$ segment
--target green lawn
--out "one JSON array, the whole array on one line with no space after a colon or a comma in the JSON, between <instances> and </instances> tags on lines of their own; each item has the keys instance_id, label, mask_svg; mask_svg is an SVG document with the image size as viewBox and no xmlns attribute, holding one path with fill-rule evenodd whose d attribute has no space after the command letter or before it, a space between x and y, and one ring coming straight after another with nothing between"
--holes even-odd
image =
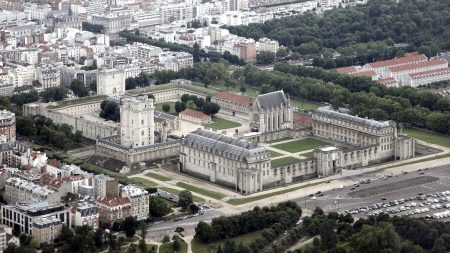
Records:
<instances>
[{"instance_id":1,"label":"green lawn","mask_svg":"<svg viewBox=\"0 0 450 253\"><path fill-rule=\"evenodd\" d=\"M161 187L160 189L167 192L177 195L182 191L180 190L167 187ZM205 202L205 200L204 199L193 194L193 200L196 202L200 202L198 203Z\"/></svg>"},{"instance_id":2,"label":"green lawn","mask_svg":"<svg viewBox=\"0 0 450 253\"><path fill-rule=\"evenodd\" d=\"M300 155L308 158L312 158L314 156L314 152L308 152L306 153L300 154Z\"/></svg>"},{"instance_id":3,"label":"green lawn","mask_svg":"<svg viewBox=\"0 0 450 253\"><path fill-rule=\"evenodd\" d=\"M278 158L280 159L271 160L271 166L275 166L289 163L294 162L300 161L300 160L294 157L293 157L287 156L289 157Z\"/></svg>"},{"instance_id":4,"label":"green lawn","mask_svg":"<svg viewBox=\"0 0 450 253\"><path fill-rule=\"evenodd\" d=\"M236 122L228 121L228 120L216 117L213 117L212 119L213 123L207 124L204 126L207 127L219 130L233 128L241 126L241 124Z\"/></svg>"},{"instance_id":5,"label":"green lawn","mask_svg":"<svg viewBox=\"0 0 450 253\"><path fill-rule=\"evenodd\" d=\"M293 138L287 137L284 138L276 139L275 140L267 141L264 143L270 144L279 142L284 141L290 140Z\"/></svg>"},{"instance_id":6,"label":"green lawn","mask_svg":"<svg viewBox=\"0 0 450 253\"><path fill-rule=\"evenodd\" d=\"M201 188L188 184L182 182L178 182L176 185L179 187L183 188L192 192L193 192L206 196L219 200L225 197L225 195L221 193L207 190L203 188Z\"/></svg>"},{"instance_id":7,"label":"green lawn","mask_svg":"<svg viewBox=\"0 0 450 253\"><path fill-rule=\"evenodd\" d=\"M315 110L320 107L324 105L317 103L309 101L302 100L294 98L291 98L291 101L292 105L297 107L301 110Z\"/></svg>"},{"instance_id":8,"label":"green lawn","mask_svg":"<svg viewBox=\"0 0 450 253\"><path fill-rule=\"evenodd\" d=\"M161 245L159 249L159 253L172 253L174 252L172 248L172 243L165 243ZM181 247L179 251L175 252L178 253L187 253L187 244L183 241L180 242Z\"/></svg>"},{"instance_id":9,"label":"green lawn","mask_svg":"<svg viewBox=\"0 0 450 253\"><path fill-rule=\"evenodd\" d=\"M209 84L209 88L214 90L221 91L240 92L240 89L241 85L236 85L235 87L229 86L228 88L222 83L214 83L210 85ZM258 95L258 89L257 89L254 87L246 85L243 86L247 89L246 90L243 94L244 95L255 97Z\"/></svg>"},{"instance_id":10,"label":"green lawn","mask_svg":"<svg viewBox=\"0 0 450 253\"><path fill-rule=\"evenodd\" d=\"M320 146L326 145L328 143L317 139L307 138L305 139L297 140L290 142L280 144L272 146L274 148L278 149L292 153L296 153L316 148Z\"/></svg>"},{"instance_id":11,"label":"green lawn","mask_svg":"<svg viewBox=\"0 0 450 253\"><path fill-rule=\"evenodd\" d=\"M169 114L173 115L177 115L177 114L175 110L175 102L165 102L161 103L155 104L155 110L160 112L164 112L162 108L162 105L166 103L170 105L170 109Z\"/></svg>"},{"instance_id":12,"label":"green lawn","mask_svg":"<svg viewBox=\"0 0 450 253\"><path fill-rule=\"evenodd\" d=\"M282 156L283 154L273 151L270 151L271 155L272 158Z\"/></svg>"},{"instance_id":13,"label":"green lawn","mask_svg":"<svg viewBox=\"0 0 450 253\"><path fill-rule=\"evenodd\" d=\"M207 244L205 244L195 239L192 242L192 252L195 253L205 253L216 252L219 244L221 245L222 250L224 249L224 245L226 240L221 240L213 243ZM258 238L261 238L262 231L256 231L258 232L254 232L239 236L230 239L234 241L236 246L240 244L241 242L244 246L248 246Z\"/></svg>"},{"instance_id":14,"label":"green lawn","mask_svg":"<svg viewBox=\"0 0 450 253\"><path fill-rule=\"evenodd\" d=\"M160 181L169 181L172 179L169 177L167 177L156 173L150 172L144 175L146 175L146 176L156 179Z\"/></svg>"},{"instance_id":15,"label":"green lawn","mask_svg":"<svg viewBox=\"0 0 450 253\"><path fill-rule=\"evenodd\" d=\"M450 136L432 132L416 128L411 128L408 127L404 128L404 133L417 139L430 143L450 148Z\"/></svg>"},{"instance_id":16,"label":"green lawn","mask_svg":"<svg viewBox=\"0 0 450 253\"><path fill-rule=\"evenodd\" d=\"M256 201L275 196L282 194L288 193L294 191L305 188L314 186L323 183L321 182L314 182L316 183L312 183L301 186L291 188L273 192L268 193L251 197L241 198L233 198L228 200L227 203L231 204L232 205L240 205Z\"/></svg>"},{"instance_id":17,"label":"green lawn","mask_svg":"<svg viewBox=\"0 0 450 253\"><path fill-rule=\"evenodd\" d=\"M158 185L154 182L150 181L146 179L140 178L130 178L131 183L139 185L145 188L153 188L157 186Z\"/></svg>"}]
</instances>

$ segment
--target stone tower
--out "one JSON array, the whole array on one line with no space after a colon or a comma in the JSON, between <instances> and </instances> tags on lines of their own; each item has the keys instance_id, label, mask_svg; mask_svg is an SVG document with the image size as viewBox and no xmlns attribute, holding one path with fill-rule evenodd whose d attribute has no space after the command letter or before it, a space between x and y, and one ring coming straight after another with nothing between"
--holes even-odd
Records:
<instances>
[{"instance_id":1,"label":"stone tower","mask_svg":"<svg viewBox=\"0 0 450 253\"><path fill-rule=\"evenodd\" d=\"M154 144L154 108L153 99L150 99L146 96L141 96L137 97L128 97L123 99L121 103L120 110L121 115L120 119L121 131L121 145L123 146L136 148Z\"/></svg>"},{"instance_id":2,"label":"stone tower","mask_svg":"<svg viewBox=\"0 0 450 253\"><path fill-rule=\"evenodd\" d=\"M97 95L121 95L125 93L125 74L123 69L108 69L104 68L99 70L97 74Z\"/></svg>"}]
</instances>

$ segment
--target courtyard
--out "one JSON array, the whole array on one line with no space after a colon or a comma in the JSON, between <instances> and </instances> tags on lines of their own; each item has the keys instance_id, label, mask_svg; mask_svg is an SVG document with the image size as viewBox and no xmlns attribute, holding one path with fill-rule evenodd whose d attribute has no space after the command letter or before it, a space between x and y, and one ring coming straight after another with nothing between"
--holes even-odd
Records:
<instances>
[{"instance_id":1,"label":"courtyard","mask_svg":"<svg viewBox=\"0 0 450 253\"><path fill-rule=\"evenodd\" d=\"M277 149L291 153L297 153L317 148L321 146L329 145L327 143L321 140L317 139L310 138L306 138L304 139L296 140L273 145L271 147L275 149Z\"/></svg>"},{"instance_id":2,"label":"courtyard","mask_svg":"<svg viewBox=\"0 0 450 253\"><path fill-rule=\"evenodd\" d=\"M222 118L212 116L212 123L204 125L206 126L204 127L208 127L213 129L220 130L239 127L242 125L240 123L227 120Z\"/></svg>"}]
</instances>

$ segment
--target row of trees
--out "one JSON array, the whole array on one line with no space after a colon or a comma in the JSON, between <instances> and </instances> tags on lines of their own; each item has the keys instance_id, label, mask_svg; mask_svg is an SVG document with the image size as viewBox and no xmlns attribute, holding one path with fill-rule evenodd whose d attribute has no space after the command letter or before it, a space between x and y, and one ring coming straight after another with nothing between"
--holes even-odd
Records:
<instances>
[{"instance_id":1,"label":"row of trees","mask_svg":"<svg viewBox=\"0 0 450 253\"><path fill-rule=\"evenodd\" d=\"M265 207L261 208L257 207L250 211L245 212L239 215L231 216L227 217L223 216L212 220L211 224L200 222L195 229L195 238L205 243L208 243L219 240L229 238L259 230L271 227L278 230L283 231L293 226L301 216L302 211L295 202L284 202L272 207Z\"/></svg>"},{"instance_id":2,"label":"row of trees","mask_svg":"<svg viewBox=\"0 0 450 253\"><path fill-rule=\"evenodd\" d=\"M450 44L447 38L450 37L450 25L446 18L450 8L448 0L431 0L427 1L407 0L398 2L387 0L370 1L366 4L347 8L335 8L319 15L312 12L269 21L262 24L251 24L244 26L228 27L231 33L256 39L267 37L277 40L283 45L304 56L323 56L328 59L332 59L332 52L338 52L343 58L332 62L339 66L348 57L352 59L351 64L361 64L393 57L399 54L404 50L409 51L420 51L428 56L432 56L441 51L450 49Z\"/></svg>"},{"instance_id":3,"label":"row of trees","mask_svg":"<svg viewBox=\"0 0 450 253\"><path fill-rule=\"evenodd\" d=\"M87 31L95 33L103 33L104 31L104 26L102 25L93 24L88 22L82 22L82 29L83 31Z\"/></svg>"},{"instance_id":4,"label":"row of trees","mask_svg":"<svg viewBox=\"0 0 450 253\"><path fill-rule=\"evenodd\" d=\"M200 98L194 95L185 94L180 97L180 102L175 104L175 109L178 113L182 111L187 108L192 109L197 109L203 112L204 113L212 116L216 114L220 111L220 107L217 103L211 102L211 97L207 97L206 99Z\"/></svg>"},{"instance_id":5,"label":"row of trees","mask_svg":"<svg viewBox=\"0 0 450 253\"><path fill-rule=\"evenodd\" d=\"M77 147L83 140L82 134L79 130L72 134L72 127L66 124L56 124L50 119L43 116L37 116L33 118L22 116L16 116L16 127L18 135L29 137L37 141L39 144L48 145L61 149L66 150Z\"/></svg>"},{"instance_id":6,"label":"row of trees","mask_svg":"<svg viewBox=\"0 0 450 253\"><path fill-rule=\"evenodd\" d=\"M316 208L311 217L305 217L303 223L304 230L307 235L315 238L312 244L300 250L294 251L300 253L313 253L326 252L341 253L354 252L377 253L381 252L404 253L423 253L427 252L436 253L444 253L450 251L450 243L449 224L440 222L433 222L427 221L422 218L401 217L384 215L375 216L353 222L353 219L350 214L345 216L332 212L327 215L320 209Z\"/></svg>"}]
</instances>

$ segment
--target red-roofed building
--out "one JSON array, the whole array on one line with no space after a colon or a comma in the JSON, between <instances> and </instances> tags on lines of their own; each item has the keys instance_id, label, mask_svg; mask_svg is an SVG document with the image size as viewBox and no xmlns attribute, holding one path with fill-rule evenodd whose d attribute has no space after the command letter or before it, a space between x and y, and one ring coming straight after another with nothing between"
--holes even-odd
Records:
<instances>
[{"instance_id":1,"label":"red-roofed building","mask_svg":"<svg viewBox=\"0 0 450 253\"><path fill-rule=\"evenodd\" d=\"M222 91L217 94L211 98L211 101L217 103L221 108L220 112L229 116L236 117L246 120L248 120L249 114L254 100L252 97L233 93L232 92Z\"/></svg>"},{"instance_id":2,"label":"red-roofed building","mask_svg":"<svg viewBox=\"0 0 450 253\"><path fill-rule=\"evenodd\" d=\"M388 77L386 78L382 78L377 80L377 83L384 85L388 87L394 87L398 86L398 84L397 80L393 77Z\"/></svg>"},{"instance_id":3,"label":"red-roofed building","mask_svg":"<svg viewBox=\"0 0 450 253\"><path fill-rule=\"evenodd\" d=\"M131 203L127 197L116 197L112 198L106 197L97 200L96 204L98 208L99 216L100 221L112 223L116 221L120 221L127 217L131 216Z\"/></svg>"},{"instance_id":4,"label":"red-roofed building","mask_svg":"<svg viewBox=\"0 0 450 253\"><path fill-rule=\"evenodd\" d=\"M370 71L364 71L355 73L352 75L365 77L369 77L373 80L378 80L379 78L378 74L373 70L368 70Z\"/></svg>"},{"instance_id":5,"label":"red-roofed building","mask_svg":"<svg viewBox=\"0 0 450 253\"><path fill-rule=\"evenodd\" d=\"M408 85L408 80L410 79L409 74L417 73L446 68L448 67L448 62L444 59L435 59L430 61L408 64L400 66L390 67L388 69L388 76L396 78L400 84L404 84Z\"/></svg>"},{"instance_id":6,"label":"red-roofed building","mask_svg":"<svg viewBox=\"0 0 450 253\"><path fill-rule=\"evenodd\" d=\"M336 71L337 72L341 74L353 74L357 73L357 68L354 66L348 66L350 67L345 67L337 68Z\"/></svg>"},{"instance_id":7,"label":"red-roofed building","mask_svg":"<svg viewBox=\"0 0 450 253\"><path fill-rule=\"evenodd\" d=\"M206 124L211 123L211 118L210 116L203 113L203 112L190 109L187 109L179 113L179 118L196 124Z\"/></svg>"},{"instance_id":8,"label":"red-roofed building","mask_svg":"<svg viewBox=\"0 0 450 253\"><path fill-rule=\"evenodd\" d=\"M450 67L445 67L447 68L442 68L438 69L425 71L414 73L407 75L407 76L404 83L405 85L409 85L415 87L422 85L446 80L450 80Z\"/></svg>"},{"instance_id":9,"label":"red-roofed building","mask_svg":"<svg viewBox=\"0 0 450 253\"><path fill-rule=\"evenodd\" d=\"M414 52L415 53L410 53L406 55L403 57L391 59L390 60L380 61L369 63L364 65L363 68L364 71L373 70L383 78L387 76L387 72L389 67L401 66L404 65L413 63L417 63L427 61L428 59L425 55Z\"/></svg>"}]
</instances>

